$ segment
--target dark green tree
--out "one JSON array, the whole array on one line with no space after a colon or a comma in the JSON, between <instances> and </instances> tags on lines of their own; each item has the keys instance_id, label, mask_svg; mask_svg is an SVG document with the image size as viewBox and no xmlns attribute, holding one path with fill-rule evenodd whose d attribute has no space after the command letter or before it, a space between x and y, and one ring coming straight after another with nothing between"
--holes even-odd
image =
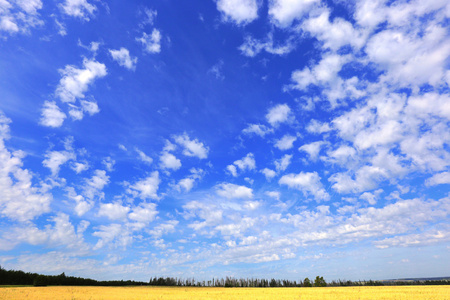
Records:
<instances>
[{"instance_id":1,"label":"dark green tree","mask_svg":"<svg viewBox=\"0 0 450 300\"><path fill-rule=\"evenodd\" d=\"M303 282L303 287L312 287L312 284L309 278L305 278Z\"/></svg>"},{"instance_id":2,"label":"dark green tree","mask_svg":"<svg viewBox=\"0 0 450 300\"><path fill-rule=\"evenodd\" d=\"M325 287L327 285L326 282L323 277L316 276L316 278L314 282L314 286L317 287Z\"/></svg>"}]
</instances>

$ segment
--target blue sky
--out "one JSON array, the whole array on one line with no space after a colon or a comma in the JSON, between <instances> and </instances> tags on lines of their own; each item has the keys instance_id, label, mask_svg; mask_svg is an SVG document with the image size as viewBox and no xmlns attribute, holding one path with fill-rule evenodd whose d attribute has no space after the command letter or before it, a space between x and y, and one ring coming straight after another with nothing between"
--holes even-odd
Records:
<instances>
[{"instance_id":1,"label":"blue sky","mask_svg":"<svg viewBox=\"0 0 450 300\"><path fill-rule=\"evenodd\" d=\"M450 168L449 29L450 5L444 0L391 1L247 0L170 1L42 0L0 0L0 266L48 274L65 274L100 279L124 279L147 280L151 276L194 277L201 280L224 276L299 279L321 275L327 279L381 279L405 277L448 276L450 265Z\"/></svg>"}]
</instances>

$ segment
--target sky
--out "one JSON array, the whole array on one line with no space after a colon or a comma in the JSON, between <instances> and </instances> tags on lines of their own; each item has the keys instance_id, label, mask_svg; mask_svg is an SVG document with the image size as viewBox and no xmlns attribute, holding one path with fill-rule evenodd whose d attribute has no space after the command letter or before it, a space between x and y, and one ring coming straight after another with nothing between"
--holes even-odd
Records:
<instances>
[{"instance_id":1,"label":"sky","mask_svg":"<svg viewBox=\"0 0 450 300\"><path fill-rule=\"evenodd\" d=\"M0 0L0 264L3 268L42 273L87 277L102 280L130 279L146 281L155 275L208 280L215 277L302 279L319 275L328 280L344 279L352 280L450 276L450 44L449 31L450 3L445 0L386 1L382 0L340 1L302 0L129 0Z\"/></svg>"}]
</instances>

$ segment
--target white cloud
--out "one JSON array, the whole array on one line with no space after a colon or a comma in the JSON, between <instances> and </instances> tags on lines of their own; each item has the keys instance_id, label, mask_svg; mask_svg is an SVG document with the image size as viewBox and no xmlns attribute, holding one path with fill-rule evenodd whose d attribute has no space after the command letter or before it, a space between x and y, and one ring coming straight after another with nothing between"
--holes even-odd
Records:
<instances>
[{"instance_id":1,"label":"white cloud","mask_svg":"<svg viewBox=\"0 0 450 300\"><path fill-rule=\"evenodd\" d=\"M96 9L96 7L85 0L65 0L64 3L61 3L60 6L63 12L68 15L71 16L80 18L89 21L89 17L93 16Z\"/></svg>"},{"instance_id":2,"label":"white cloud","mask_svg":"<svg viewBox=\"0 0 450 300\"><path fill-rule=\"evenodd\" d=\"M178 183L178 187L184 189L185 192L189 192L193 187L194 185L195 179L188 177L187 178L181 179Z\"/></svg>"},{"instance_id":3,"label":"white cloud","mask_svg":"<svg viewBox=\"0 0 450 300\"><path fill-rule=\"evenodd\" d=\"M65 248L77 255L85 255L90 249L89 245L85 243L82 233L84 228L85 230L90 223L86 221L81 221L79 225L79 230L75 231L75 228L70 221L69 216L63 213L58 213L57 215L47 219L54 224L53 225L47 224L43 230L39 229L33 224L29 223L24 226L11 228L9 232L4 236L7 240L12 242L13 247L18 244L24 242L33 245L44 245L47 247L54 247Z\"/></svg>"},{"instance_id":4,"label":"white cloud","mask_svg":"<svg viewBox=\"0 0 450 300\"><path fill-rule=\"evenodd\" d=\"M55 21L55 23L58 29L58 34L61 36L66 36L67 34L67 29L64 23L59 22L56 18Z\"/></svg>"},{"instance_id":5,"label":"white cloud","mask_svg":"<svg viewBox=\"0 0 450 300\"><path fill-rule=\"evenodd\" d=\"M136 197L140 197L143 200L150 198L151 199L159 199L157 192L160 183L159 174L156 170L147 177L139 181L132 185L129 185L127 192L131 194Z\"/></svg>"},{"instance_id":6,"label":"white cloud","mask_svg":"<svg viewBox=\"0 0 450 300\"><path fill-rule=\"evenodd\" d=\"M111 220L125 220L130 209L129 207L125 206L118 202L114 202L116 203L101 203L100 206L99 210L98 215L106 217Z\"/></svg>"},{"instance_id":7,"label":"white cloud","mask_svg":"<svg viewBox=\"0 0 450 300\"><path fill-rule=\"evenodd\" d=\"M153 160L152 158L148 156L143 152L137 148L135 148L136 153L137 152L139 156L138 156L141 161L148 164L148 165L152 164Z\"/></svg>"},{"instance_id":8,"label":"white cloud","mask_svg":"<svg viewBox=\"0 0 450 300\"><path fill-rule=\"evenodd\" d=\"M418 33L414 35L395 30L385 30L373 36L367 44L366 50L370 60L377 64L382 69L387 71L384 80L403 85L407 85L411 84L418 85L427 83L433 86L437 86L442 84L446 70L444 66L450 50L450 44L446 38L447 36L446 29L438 26L431 26L426 28L422 36Z\"/></svg>"},{"instance_id":9,"label":"white cloud","mask_svg":"<svg viewBox=\"0 0 450 300\"><path fill-rule=\"evenodd\" d=\"M122 47L118 50L111 50L110 48L109 52L112 57L119 65L124 67L130 70L135 70L138 58L136 57L132 58L130 55L129 50L123 47Z\"/></svg>"},{"instance_id":10,"label":"white cloud","mask_svg":"<svg viewBox=\"0 0 450 300\"><path fill-rule=\"evenodd\" d=\"M301 28L309 33L323 43L323 49L329 49L336 51L346 45L350 45L357 50L363 46L365 42L365 37L358 31L354 29L351 23L340 18L335 18L331 24L329 20L330 13L327 9L319 15L308 19L302 24Z\"/></svg>"},{"instance_id":11,"label":"white cloud","mask_svg":"<svg viewBox=\"0 0 450 300\"><path fill-rule=\"evenodd\" d=\"M243 186L233 184L229 183L222 183L215 186L216 190L216 193L220 196L230 199L235 198L253 198L253 190L250 188Z\"/></svg>"},{"instance_id":12,"label":"white cloud","mask_svg":"<svg viewBox=\"0 0 450 300\"><path fill-rule=\"evenodd\" d=\"M96 196L100 197L98 198L103 198L104 194L101 192L105 186L109 183L109 177L104 170L95 170L93 176L89 179L85 179L86 184L83 188L84 194L88 199L92 199Z\"/></svg>"},{"instance_id":13,"label":"white cloud","mask_svg":"<svg viewBox=\"0 0 450 300\"><path fill-rule=\"evenodd\" d=\"M268 113L266 114L266 118L269 123L273 126L277 126L282 123L289 122L291 121L293 117L292 116L290 107L286 104L279 104L269 109Z\"/></svg>"},{"instance_id":14,"label":"white cloud","mask_svg":"<svg viewBox=\"0 0 450 300\"><path fill-rule=\"evenodd\" d=\"M157 12L156 10L152 10L147 8L145 8L144 12L146 16L146 20L141 24L145 25L147 24L151 26L154 22L157 16Z\"/></svg>"},{"instance_id":15,"label":"white cloud","mask_svg":"<svg viewBox=\"0 0 450 300\"><path fill-rule=\"evenodd\" d=\"M328 132L332 130L329 124L327 123L323 123L317 120L313 119L309 122L309 123L306 129L308 132L313 133L320 134Z\"/></svg>"},{"instance_id":16,"label":"white cloud","mask_svg":"<svg viewBox=\"0 0 450 300\"><path fill-rule=\"evenodd\" d=\"M270 197L275 199L276 200L280 200L280 192L276 191L268 191L264 193L266 194L266 195Z\"/></svg>"},{"instance_id":17,"label":"white cloud","mask_svg":"<svg viewBox=\"0 0 450 300\"><path fill-rule=\"evenodd\" d=\"M255 0L217 0L217 8L222 14L224 21L234 22L239 25L244 25L251 22L257 18L258 18L258 2Z\"/></svg>"},{"instance_id":18,"label":"white cloud","mask_svg":"<svg viewBox=\"0 0 450 300\"><path fill-rule=\"evenodd\" d=\"M82 195L78 195L73 187L67 187L66 189L68 198L75 202L75 206L74 210L77 215L81 217L82 216L86 213L92 208L94 204L92 200L90 199L85 199Z\"/></svg>"},{"instance_id":19,"label":"white cloud","mask_svg":"<svg viewBox=\"0 0 450 300\"><path fill-rule=\"evenodd\" d=\"M201 169L192 168L190 171L192 173L187 177L183 179L182 179L178 182L177 187L179 190L182 189L186 192L189 192L193 187L196 181L198 181L202 179L205 173L205 171Z\"/></svg>"},{"instance_id":20,"label":"white cloud","mask_svg":"<svg viewBox=\"0 0 450 300\"><path fill-rule=\"evenodd\" d=\"M298 149L299 151L303 151L307 153L308 153L309 157L311 161L316 161L319 155L321 149L325 142L321 141L316 141L318 142L308 143L310 144L305 144Z\"/></svg>"},{"instance_id":21,"label":"white cloud","mask_svg":"<svg viewBox=\"0 0 450 300\"><path fill-rule=\"evenodd\" d=\"M264 138L265 135L273 132L273 130L272 128L268 128L267 126L259 124L249 124L247 128L245 128L242 132L245 134L250 135L255 134L263 138Z\"/></svg>"},{"instance_id":22,"label":"white cloud","mask_svg":"<svg viewBox=\"0 0 450 300\"><path fill-rule=\"evenodd\" d=\"M102 163L105 167L107 171L112 172L114 170L114 166L116 162L112 158L108 156L107 158L106 156L106 158L102 160Z\"/></svg>"},{"instance_id":23,"label":"white cloud","mask_svg":"<svg viewBox=\"0 0 450 300\"><path fill-rule=\"evenodd\" d=\"M345 166L345 165L349 166L349 163L357 159L357 154L356 150L352 147L346 145L342 145L337 148L337 149L330 151L327 152L328 157L325 159L328 161L337 164L341 166Z\"/></svg>"},{"instance_id":24,"label":"white cloud","mask_svg":"<svg viewBox=\"0 0 450 300\"><path fill-rule=\"evenodd\" d=\"M377 248L384 249L392 247L414 247L431 245L433 244L449 242L450 240L450 231L447 225L442 228L427 230L424 232L413 234L402 235L383 239L384 240L375 241L374 244Z\"/></svg>"},{"instance_id":25,"label":"white cloud","mask_svg":"<svg viewBox=\"0 0 450 300\"><path fill-rule=\"evenodd\" d=\"M60 168L60 166L66 163L67 161L76 159L76 157L74 153L69 151L49 151L51 152L47 152L45 156L46 158L42 163L43 165L51 170L52 176L57 176L59 172Z\"/></svg>"},{"instance_id":26,"label":"white cloud","mask_svg":"<svg viewBox=\"0 0 450 300\"><path fill-rule=\"evenodd\" d=\"M136 41L140 42L144 46L144 50L149 53L160 53L161 51L161 34L159 30L155 28L154 28L151 34L148 34L144 32L142 37L140 38L136 38Z\"/></svg>"},{"instance_id":27,"label":"white cloud","mask_svg":"<svg viewBox=\"0 0 450 300\"><path fill-rule=\"evenodd\" d=\"M228 165L226 168L226 169L233 177L237 177L238 176L237 169L235 165Z\"/></svg>"},{"instance_id":28,"label":"white cloud","mask_svg":"<svg viewBox=\"0 0 450 300\"><path fill-rule=\"evenodd\" d=\"M291 163L292 155L285 154L283 157L275 161L276 170L279 172L281 171L285 171L290 164Z\"/></svg>"},{"instance_id":29,"label":"white cloud","mask_svg":"<svg viewBox=\"0 0 450 300\"><path fill-rule=\"evenodd\" d=\"M62 75L61 79L55 93L62 101L72 103L76 101L76 99L81 99L85 97L84 93L88 90L88 88L97 78L101 78L107 75L107 71L105 65L94 60L89 60L85 58L83 61L83 68L79 69L71 65L67 65L63 70L59 70ZM92 110L88 109L86 110L90 111Z\"/></svg>"},{"instance_id":30,"label":"white cloud","mask_svg":"<svg viewBox=\"0 0 450 300\"><path fill-rule=\"evenodd\" d=\"M170 152L163 151L160 157L160 164L161 168L165 169L178 170L181 166L182 165L180 160L176 158L173 154L169 153Z\"/></svg>"},{"instance_id":31,"label":"white cloud","mask_svg":"<svg viewBox=\"0 0 450 300\"><path fill-rule=\"evenodd\" d=\"M141 203L140 205L134 208L133 209L131 213L129 213L129 219L143 224L147 224L155 220L156 216L158 213L156 204L152 203Z\"/></svg>"},{"instance_id":32,"label":"white cloud","mask_svg":"<svg viewBox=\"0 0 450 300\"><path fill-rule=\"evenodd\" d=\"M266 179L266 180L270 181L272 178L276 176L276 172L270 169L266 168L264 168L264 169L260 171L265 175Z\"/></svg>"},{"instance_id":33,"label":"white cloud","mask_svg":"<svg viewBox=\"0 0 450 300\"><path fill-rule=\"evenodd\" d=\"M340 55L332 52L328 52L323 55L321 61L312 68L306 67L301 70L296 70L292 72L291 79L294 83L286 87L286 89L296 89L302 91L309 90L310 85L318 86L323 96L314 98L315 100L327 100L333 109L339 105L345 105L349 99L354 100L358 99L366 95L367 91L364 89L367 83L361 80L355 76L347 79L342 79L338 74L344 65L351 62L352 56L351 54Z\"/></svg>"},{"instance_id":34,"label":"white cloud","mask_svg":"<svg viewBox=\"0 0 450 300\"><path fill-rule=\"evenodd\" d=\"M373 193L367 192L363 192L365 193L361 194L359 198L366 201L371 205L375 205L379 196L383 191L381 188Z\"/></svg>"},{"instance_id":35,"label":"white cloud","mask_svg":"<svg viewBox=\"0 0 450 300\"><path fill-rule=\"evenodd\" d=\"M197 201L192 201L183 206L185 217L187 219L198 217L205 221L196 221L188 225L189 228L192 228L197 231L201 231L200 233L210 234L210 231L204 231L204 228L214 226L221 223L223 219L223 210L222 210L213 204L202 203Z\"/></svg>"},{"instance_id":36,"label":"white cloud","mask_svg":"<svg viewBox=\"0 0 450 300\"><path fill-rule=\"evenodd\" d=\"M22 168L23 162L24 152L21 151L9 152L4 143L5 139L9 138L9 124L11 121L0 112L0 213L4 216L12 220L17 220L22 222L31 220L41 215L50 211L50 204L52 200L52 195L47 193L41 188L37 186L33 182L33 178L32 174L29 170Z\"/></svg>"},{"instance_id":37,"label":"white cloud","mask_svg":"<svg viewBox=\"0 0 450 300\"><path fill-rule=\"evenodd\" d=\"M321 0L269 0L269 15L271 22L276 24L278 26L284 28L290 26L295 19L300 20L303 16L307 15L309 11L315 3L319 3Z\"/></svg>"},{"instance_id":38,"label":"white cloud","mask_svg":"<svg viewBox=\"0 0 450 300\"><path fill-rule=\"evenodd\" d=\"M222 69L224 63L221 59L220 61L211 67L207 72L209 74L213 74L216 79L221 80L225 79L224 74L223 76Z\"/></svg>"},{"instance_id":39,"label":"white cloud","mask_svg":"<svg viewBox=\"0 0 450 300\"><path fill-rule=\"evenodd\" d=\"M164 235L166 234L175 232L175 229L176 227L179 223L179 221L175 220L170 220L166 222L158 225L154 227L150 230L148 231L150 235L151 235L155 238L160 238Z\"/></svg>"},{"instance_id":40,"label":"white cloud","mask_svg":"<svg viewBox=\"0 0 450 300\"><path fill-rule=\"evenodd\" d=\"M222 224L218 226L215 227L216 230L220 231L221 234L225 236L234 236L239 237L248 229L254 226L255 224L255 219L247 217L243 218L238 222L229 224Z\"/></svg>"},{"instance_id":41,"label":"white cloud","mask_svg":"<svg viewBox=\"0 0 450 300\"><path fill-rule=\"evenodd\" d=\"M274 146L280 150L284 151L285 150L291 149L293 147L293 143L297 140L297 137L286 134L281 139L277 140Z\"/></svg>"},{"instance_id":42,"label":"white cloud","mask_svg":"<svg viewBox=\"0 0 450 300\"><path fill-rule=\"evenodd\" d=\"M250 36L246 37L243 44L238 48L243 55L250 57L254 57L259 54L263 50L271 54L280 55L284 55L289 53L295 49L295 43L293 39L288 39L284 45L274 45L273 37L270 33L267 38L263 41L253 38Z\"/></svg>"},{"instance_id":43,"label":"white cloud","mask_svg":"<svg viewBox=\"0 0 450 300\"><path fill-rule=\"evenodd\" d=\"M132 238L127 230L120 224L110 224L108 225L101 225L96 228L97 231L93 232L92 235L99 238L99 240L93 249L97 250L105 246L114 242L116 243L112 246L119 247L117 246L125 247L132 242Z\"/></svg>"},{"instance_id":44,"label":"white cloud","mask_svg":"<svg viewBox=\"0 0 450 300\"><path fill-rule=\"evenodd\" d=\"M62 126L63 123L66 117L67 117L65 113L61 111L54 101L45 101L43 107L41 114L40 124L44 126L52 127L56 128Z\"/></svg>"},{"instance_id":45,"label":"white cloud","mask_svg":"<svg viewBox=\"0 0 450 300\"><path fill-rule=\"evenodd\" d=\"M28 33L30 28L31 28L43 25L45 23L39 18L40 16L38 10L42 9L43 5L41 0L20 0L10 1L2 0L0 3L0 32L6 32L11 35L18 33Z\"/></svg>"},{"instance_id":46,"label":"white cloud","mask_svg":"<svg viewBox=\"0 0 450 300\"><path fill-rule=\"evenodd\" d=\"M241 172L244 172L248 170L254 170L256 167L256 165L253 153L248 153L246 156L239 160L237 160L232 164L234 165L229 165L227 166L227 170L235 177L239 176L238 175L237 169L238 167Z\"/></svg>"},{"instance_id":47,"label":"white cloud","mask_svg":"<svg viewBox=\"0 0 450 300\"><path fill-rule=\"evenodd\" d=\"M71 166L71 169L75 171L78 174L89 169L89 164L86 162L82 163L78 162L73 162Z\"/></svg>"},{"instance_id":48,"label":"white cloud","mask_svg":"<svg viewBox=\"0 0 450 300\"><path fill-rule=\"evenodd\" d=\"M301 172L298 174L290 174L282 176L279 181L279 184L283 184L288 186L289 188L293 188L297 189L301 191L306 195L311 194L317 200L315 201L325 200L325 201L330 199L329 194L325 190L320 180L320 176L315 172Z\"/></svg>"},{"instance_id":49,"label":"white cloud","mask_svg":"<svg viewBox=\"0 0 450 300\"><path fill-rule=\"evenodd\" d=\"M292 73L292 79L295 83L294 88L301 90L306 89L310 84L317 85L322 85L336 80L339 72L344 64L350 60L350 56L348 55L343 56L336 54L330 54L324 54L321 61L312 69L306 67L302 70L297 70Z\"/></svg>"},{"instance_id":50,"label":"white cloud","mask_svg":"<svg viewBox=\"0 0 450 300\"><path fill-rule=\"evenodd\" d=\"M334 183L332 186L333 189L340 193L362 192L376 188L378 183L383 180L387 178L387 174L386 170L378 167L372 166L363 166L355 172L354 178L348 173L336 173L329 177L329 181Z\"/></svg>"},{"instance_id":51,"label":"white cloud","mask_svg":"<svg viewBox=\"0 0 450 300\"><path fill-rule=\"evenodd\" d=\"M200 143L197 139L191 140L189 137L185 132L183 135L174 136L174 138L175 142L182 146L183 146L183 155L194 157L197 157L201 159L206 159L208 155L209 149L209 147L205 146L201 141Z\"/></svg>"},{"instance_id":52,"label":"white cloud","mask_svg":"<svg viewBox=\"0 0 450 300\"><path fill-rule=\"evenodd\" d=\"M427 179L425 183L427 187L428 186L434 186L442 184L450 184L450 172L441 172L443 173L438 173L433 175L432 177Z\"/></svg>"}]
</instances>

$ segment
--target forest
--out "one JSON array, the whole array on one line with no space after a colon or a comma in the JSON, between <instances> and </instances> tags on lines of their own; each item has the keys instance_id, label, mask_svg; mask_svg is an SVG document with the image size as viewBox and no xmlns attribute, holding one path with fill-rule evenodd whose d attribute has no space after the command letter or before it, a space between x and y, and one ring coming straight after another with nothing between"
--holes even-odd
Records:
<instances>
[{"instance_id":1,"label":"forest","mask_svg":"<svg viewBox=\"0 0 450 300\"><path fill-rule=\"evenodd\" d=\"M230 277L220 278L215 278L205 281L197 281L193 278L189 278L185 279L169 277L153 277L147 282L128 280L99 281L92 279L70 276L66 276L64 272L59 275L45 275L17 270L6 270L0 266L0 285L6 285L65 286L157 286L210 287L298 287L355 286L372 286L395 285L450 285L450 278L445 278L417 280L393 280L375 281L371 280L365 281L335 280L328 282L321 276L317 276L314 280L307 278L298 281L274 279L234 278Z\"/></svg>"}]
</instances>

